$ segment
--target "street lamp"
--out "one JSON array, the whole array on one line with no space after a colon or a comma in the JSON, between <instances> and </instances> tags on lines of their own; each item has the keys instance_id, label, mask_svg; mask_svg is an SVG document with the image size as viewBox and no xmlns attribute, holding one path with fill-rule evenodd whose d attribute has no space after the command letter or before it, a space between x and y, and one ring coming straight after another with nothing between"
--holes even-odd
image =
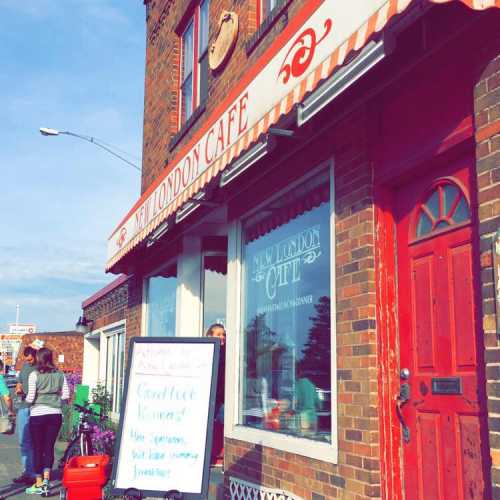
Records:
<instances>
[{"instance_id":1,"label":"street lamp","mask_svg":"<svg viewBox=\"0 0 500 500\"><path fill-rule=\"evenodd\" d=\"M41 127L39 130L43 136L50 136L67 135L75 137L84 140L93 144L105 150L114 156L118 158L139 171L141 171L140 167L126 159L111 149L101 141L91 136L87 136L78 134L68 131L60 131L51 128Z\"/></svg>"}]
</instances>

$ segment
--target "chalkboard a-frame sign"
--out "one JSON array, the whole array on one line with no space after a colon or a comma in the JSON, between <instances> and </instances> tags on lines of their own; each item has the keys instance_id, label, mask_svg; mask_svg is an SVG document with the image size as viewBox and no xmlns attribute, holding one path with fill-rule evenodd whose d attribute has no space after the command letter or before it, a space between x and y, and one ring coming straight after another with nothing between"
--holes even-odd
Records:
<instances>
[{"instance_id":1,"label":"chalkboard a-frame sign","mask_svg":"<svg viewBox=\"0 0 500 500\"><path fill-rule=\"evenodd\" d=\"M130 488L139 489L143 496L164 498L167 491L178 490L186 500L203 499L208 497L209 472L220 344L218 338L146 337L133 337L130 342L128 361L112 477L113 494L122 495Z\"/></svg>"}]
</instances>

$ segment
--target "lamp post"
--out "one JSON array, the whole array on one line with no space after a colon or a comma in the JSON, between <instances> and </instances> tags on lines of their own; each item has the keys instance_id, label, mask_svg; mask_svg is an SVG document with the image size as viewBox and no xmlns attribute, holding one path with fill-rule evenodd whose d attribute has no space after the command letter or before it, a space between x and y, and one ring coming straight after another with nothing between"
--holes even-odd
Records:
<instances>
[{"instance_id":1,"label":"lamp post","mask_svg":"<svg viewBox=\"0 0 500 500\"><path fill-rule=\"evenodd\" d=\"M51 128L41 127L39 130L43 136L52 136L67 135L81 139L91 143L103 149L114 156L118 158L132 167L139 171L141 171L140 167L126 159L105 145L99 140L94 137L77 134L69 131L60 131Z\"/></svg>"}]
</instances>

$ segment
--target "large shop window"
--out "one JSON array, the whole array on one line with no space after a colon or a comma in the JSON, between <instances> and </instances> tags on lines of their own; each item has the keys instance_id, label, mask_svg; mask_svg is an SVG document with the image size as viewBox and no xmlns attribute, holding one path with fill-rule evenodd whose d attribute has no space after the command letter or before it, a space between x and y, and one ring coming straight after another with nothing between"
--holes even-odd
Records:
<instances>
[{"instance_id":1,"label":"large shop window","mask_svg":"<svg viewBox=\"0 0 500 500\"><path fill-rule=\"evenodd\" d=\"M111 397L111 410L114 414L118 414L120 410L122 396L123 390L124 372L125 342L125 331L124 324L115 328L103 331L106 350L106 359L105 382L106 388Z\"/></svg>"},{"instance_id":2,"label":"large shop window","mask_svg":"<svg viewBox=\"0 0 500 500\"><path fill-rule=\"evenodd\" d=\"M331 442L331 325L330 240L330 188L329 173L325 171L300 187L260 210L258 216L246 221L243 226L243 312L242 319L243 345L240 392L240 424L247 426L324 442Z\"/></svg>"},{"instance_id":3,"label":"large shop window","mask_svg":"<svg viewBox=\"0 0 500 500\"><path fill-rule=\"evenodd\" d=\"M208 93L208 49L209 27L209 0L203 0L197 7L182 35L182 52L180 100L180 126L184 125L193 114L198 105L206 101Z\"/></svg>"},{"instance_id":4,"label":"large shop window","mask_svg":"<svg viewBox=\"0 0 500 500\"><path fill-rule=\"evenodd\" d=\"M225 325L226 321L227 275L227 254L218 253L205 253L203 257L204 270L203 273L203 330L205 333L212 324L217 323Z\"/></svg>"},{"instance_id":5,"label":"large shop window","mask_svg":"<svg viewBox=\"0 0 500 500\"><path fill-rule=\"evenodd\" d=\"M149 277L146 282L147 312L147 336L175 336L177 278L176 265L163 268Z\"/></svg>"}]
</instances>

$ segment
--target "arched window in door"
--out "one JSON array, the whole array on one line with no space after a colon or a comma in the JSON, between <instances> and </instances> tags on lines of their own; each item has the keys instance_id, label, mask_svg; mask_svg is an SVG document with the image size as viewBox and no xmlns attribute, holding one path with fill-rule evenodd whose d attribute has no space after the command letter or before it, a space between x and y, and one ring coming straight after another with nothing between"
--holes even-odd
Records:
<instances>
[{"instance_id":1,"label":"arched window in door","mask_svg":"<svg viewBox=\"0 0 500 500\"><path fill-rule=\"evenodd\" d=\"M470 205L464 192L456 183L446 177L437 181L427 197L417 210L417 217L415 233L415 237L419 238L427 236L434 232L452 228L455 225L469 222L470 218Z\"/></svg>"}]
</instances>

